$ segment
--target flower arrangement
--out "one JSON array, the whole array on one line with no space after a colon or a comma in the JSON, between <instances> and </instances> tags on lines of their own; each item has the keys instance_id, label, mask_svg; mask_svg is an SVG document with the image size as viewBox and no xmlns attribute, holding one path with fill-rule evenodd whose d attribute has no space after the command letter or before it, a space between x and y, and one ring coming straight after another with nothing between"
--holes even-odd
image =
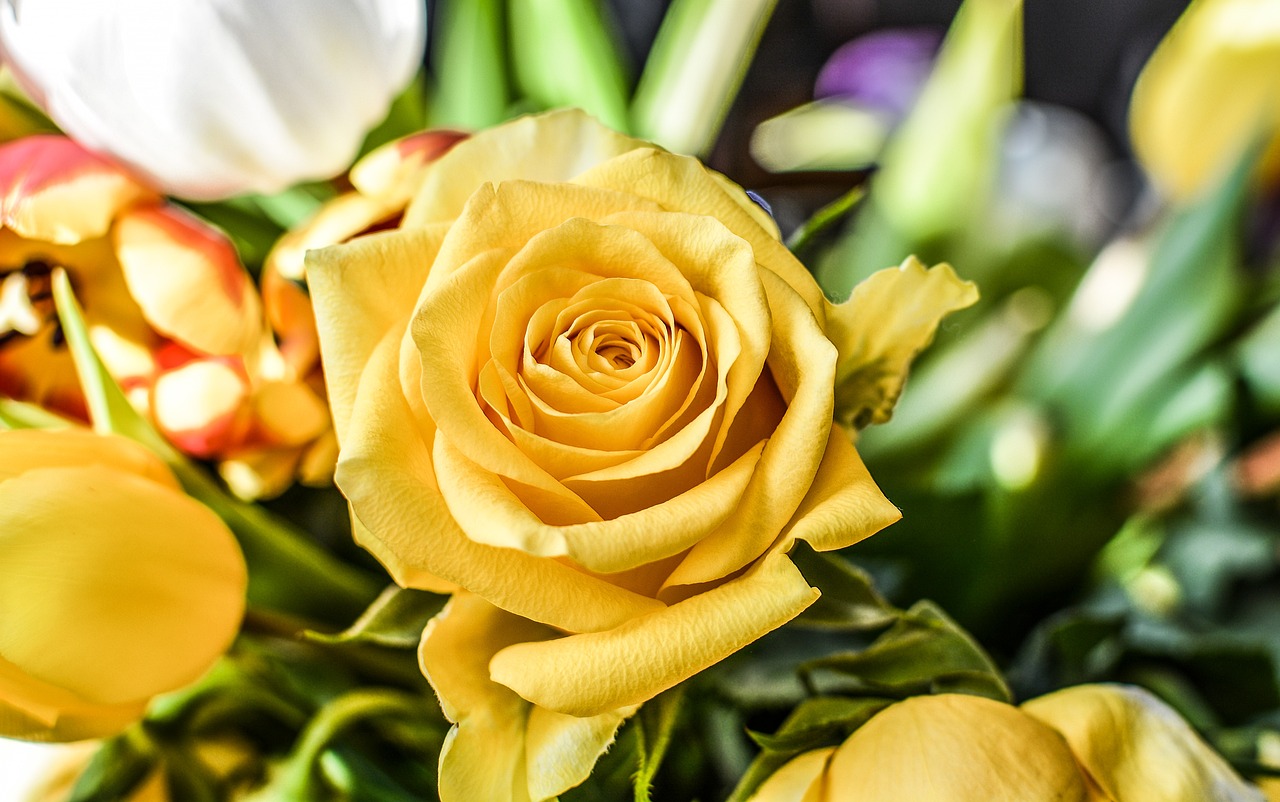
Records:
<instances>
[{"instance_id":1,"label":"flower arrangement","mask_svg":"<svg viewBox=\"0 0 1280 802\"><path fill-rule=\"evenodd\" d=\"M1134 181L1125 184L1097 120L1023 95L1025 17L1017 0L966 0L945 30L849 25L820 3L799 23L766 0L674 0L645 26L608 3L381 0L9 2L0 3L0 791L24 802L284 802L589 800L1251 802L1280 797L1279 549L1274 164L1280 16L1253 0L1193 0L1125 87ZM829 40L813 92L746 113L756 72L813 61L769 44L786 27Z\"/></svg>"}]
</instances>

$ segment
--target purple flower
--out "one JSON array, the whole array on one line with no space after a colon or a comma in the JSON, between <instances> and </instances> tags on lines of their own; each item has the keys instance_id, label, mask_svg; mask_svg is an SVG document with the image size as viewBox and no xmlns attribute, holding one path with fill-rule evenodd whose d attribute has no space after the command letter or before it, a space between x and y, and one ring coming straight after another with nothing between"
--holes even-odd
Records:
<instances>
[{"instance_id":1,"label":"purple flower","mask_svg":"<svg viewBox=\"0 0 1280 802\"><path fill-rule=\"evenodd\" d=\"M928 28L888 29L864 35L841 46L825 64L818 77L815 87L815 97L846 100L887 112L896 119L901 119L911 107L930 72L942 37L942 31Z\"/></svg>"}]
</instances>

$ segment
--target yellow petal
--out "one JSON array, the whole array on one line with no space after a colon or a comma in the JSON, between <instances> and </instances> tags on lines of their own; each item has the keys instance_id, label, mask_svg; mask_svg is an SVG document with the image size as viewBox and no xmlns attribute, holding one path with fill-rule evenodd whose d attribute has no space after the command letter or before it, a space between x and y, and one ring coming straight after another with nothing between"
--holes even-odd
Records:
<instances>
[{"instance_id":1,"label":"yellow petal","mask_svg":"<svg viewBox=\"0 0 1280 802\"><path fill-rule=\"evenodd\" d=\"M434 434L413 416L400 385L398 373L399 338L390 334L371 356L358 392L350 426L335 479L351 503L358 541L382 561L399 584L409 587L429 587L440 579L459 585L520 616L572 631L595 631L612 628L626 620L663 607L661 603L583 573L557 561L533 557L519 551L482 545L471 540L460 530L439 492L431 461L430 443Z\"/></svg>"},{"instance_id":2,"label":"yellow petal","mask_svg":"<svg viewBox=\"0 0 1280 802\"><path fill-rule=\"evenodd\" d=\"M826 779L825 775L830 760L835 751L835 746L808 751L794 758L777 770L757 789L747 802L828 802L824 794ZM830 800L829 802L840 802L840 800Z\"/></svg>"},{"instance_id":3,"label":"yellow petal","mask_svg":"<svg viewBox=\"0 0 1280 802\"><path fill-rule=\"evenodd\" d=\"M647 144L612 131L579 110L561 110L519 118L509 123L482 131L459 143L431 165L406 212L404 227L414 227L456 219L474 190L485 183L517 180L563 182L612 157Z\"/></svg>"},{"instance_id":4,"label":"yellow petal","mask_svg":"<svg viewBox=\"0 0 1280 802\"><path fill-rule=\"evenodd\" d=\"M228 645L240 625L246 580L245 565L232 535L210 511L170 487L101 464L82 467L34 468L0 483L0 550L6 569L0 577L0 657L36 682L59 688L93 705L138 705L155 694L175 689L196 679ZM0 440L0 452L11 447L6 433Z\"/></svg>"},{"instance_id":5,"label":"yellow petal","mask_svg":"<svg viewBox=\"0 0 1280 802\"><path fill-rule=\"evenodd\" d=\"M315 439L328 429L329 417L322 399L308 386L300 382L265 382L254 394L253 403L257 427L272 443L286 445L301 445Z\"/></svg>"},{"instance_id":6,"label":"yellow petal","mask_svg":"<svg viewBox=\"0 0 1280 802\"><path fill-rule=\"evenodd\" d=\"M771 351L768 358L769 374L786 404L786 412L768 437L759 462L736 510L717 530L694 546L666 583L666 589L715 581L747 565L773 544L808 493L821 462L830 431L833 401L831 391L835 373L835 350L823 334L801 296L775 274L761 271L774 326Z\"/></svg>"},{"instance_id":7,"label":"yellow petal","mask_svg":"<svg viewBox=\"0 0 1280 802\"><path fill-rule=\"evenodd\" d=\"M0 441L0 482L37 468L68 467L97 465L136 475L176 490L180 487L170 471L160 459L144 447L123 437L104 436L86 429L73 428L54 431L34 430L16 430L5 432Z\"/></svg>"},{"instance_id":8,"label":"yellow petal","mask_svg":"<svg viewBox=\"0 0 1280 802\"><path fill-rule=\"evenodd\" d=\"M1176 712L1143 688L1119 685L1082 685L1061 690L1025 703L1021 709L1060 732L1099 787L1118 802L1197 802L1204 799L1219 802L1263 802L1260 790L1242 780L1221 757L1208 746Z\"/></svg>"},{"instance_id":9,"label":"yellow petal","mask_svg":"<svg viewBox=\"0 0 1280 802\"><path fill-rule=\"evenodd\" d=\"M464 592L456 594L425 630L419 652L421 667L438 695L446 715L456 723L440 753L440 789L441 802L468 802L481 799L496 802L538 802L551 798L584 781L601 753L609 746L619 725L632 709L612 711L581 719L536 707L489 678L489 663L495 653L512 644L556 638L556 631L499 610L478 597Z\"/></svg>"},{"instance_id":10,"label":"yellow petal","mask_svg":"<svg viewBox=\"0 0 1280 802\"><path fill-rule=\"evenodd\" d=\"M462 133L444 130L431 130L412 134L381 146L360 159L351 169L349 175L350 181L362 195L377 198L387 204L403 208L413 196L426 167L468 136Z\"/></svg>"},{"instance_id":11,"label":"yellow petal","mask_svg":"<svg viewBox=\"0 0 1280 802\"><path fill-rule=\"evenodd\" d=\"M1052 729L1011 706L980 697L950 694L913 697L887 708L857 730L837 750L828 767L826 799L865 802L953 802L972 800L986 802L1091 802L1098 801L1062 737Z\"/></svg>"},{"instance_id":12,"label":"yellow petal","mask_svg":"<svg viewBox=\"0 0 1280 802\"><path fill-rule=\"evenodd\" d=\"M25 238L61 244L72 244L104 235L118 212L138 202L155 199L155 194L141 186L120 168L101 157L90 153L67 137L39 134L0 146L0 222Z\"/></svg>"},{"instance_id":13,"label":"yellow petal","mask_svg":"<svg viewBox=\"0 0 1280 802\"><path fill-rule=\"evenodd\" d=\"M1136 153L1149 173L1178 199L1185 200L1218 178L1235 161L1248 141L1280 122L1280 6L1266 0L1198 0L1192 2L1149 60L1135 86L1130 109L1130 129ZM1273 178L1280 169L1280 138L1274 138L1264 162Z\"/></svg>"},{"instance_id":14,"label":"yellow petal","mask_svg":"<svg viewBox=\"0 0 1280 802\"><path fill-rule=\"evenodd\" d=\"M220 233L173 206L152 205L134 208L119 217L113 233L118 259L130 291L149 323L157 330L203 353L217 355L249 353L260 341L264 328L260 301L248 273L243 269L230 242Z\"/></svg>"},{"instance_id":15,"label":"yellow petal","mask_svg":"<svg viewBox=\"0 0 1280 802\"><path fill-rule=\"evenodd\" d=\"M815 601L818 595L784 554L774 553L737 579L659 611L629 620L610 630L570 636L540 643L523 643L507 647L495 655L491 664L491 677L539 706L574 716L591 716L641 703L710 666L790 620Z\"/></svg>"},{"instance_id":16,"label":"yellow petal","mask_svg":"<svg viewBox=\"0 0 1280 802\"><path fill-rule=\"evenodd\" d=\"M781 278L806 301L814 315L821 321L824 313L824 296L811 275L778 239L776 226L761 216L762 212L741 189L691 157L680 156L651 148L633 150L574 179L574 183L601 188L623 187L627 192L657 203L665 210L713 217L737 236L749 243L758 263Z\"/></svg>"},{"instance_id":17,"label":"yellow petal","mask_svg":"<svg viewBox=\"0 0 1280 802\"><path fill-rule=\"evenodd\" d=\"M888 420L906 379L913 358L930 343L942 318L947 314L975 303L978 296L973 283L960 281L950 266L943 264L928 270L912 256L899 267L879 271L856 286L849 300L839 305L831 305L827 315L827 333L839 349L840 357L836 387L838 419L859 429L870 423L881 423Z\"/></svg>"},{"instance_id":18,"label":"yellow petal","mask_svg":"<svg viewBox=\"0 0 1280 802\"><path fill-rule=\"evenodd\" d=\"M403 331L447 227L398 231L367 236L351 242L307 253L307 273L316 315L331 410L338 439L343 441L360 377L373 349L392 328Z\"/></svg>"},{"instance_id":19,"label":"yellow petal","mask_svg":"<svg viewBox=\"0 0 1280 802\"><path fill-rule=\"evenodd\" d=\"M804 499L794 516L787 534L792 538L806 541L818 551L828 551L847 547L877 532L901 518L901 512L883 496L842 427L833 424L819 470Z\"/></svg>"}]
</instances>

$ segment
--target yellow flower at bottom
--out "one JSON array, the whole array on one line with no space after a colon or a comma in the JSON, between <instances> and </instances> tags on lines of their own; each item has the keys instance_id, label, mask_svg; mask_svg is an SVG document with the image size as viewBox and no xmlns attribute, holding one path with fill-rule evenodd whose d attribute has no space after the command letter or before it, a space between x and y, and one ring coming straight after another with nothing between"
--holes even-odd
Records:
<instances>
[{"instance_id":1,"label":"yellow flower at bottom","mask_svg":"<svg viewBox=\"0 0 1280 802\"><path fill-rule=\"evenodd\" d=\"M914 697L884 709L839 746L804 753L782 767L756 791L750 802L1095 802L1263 802L1260 791L1244 782L1172 709L1142 689L1116 685L1085 685L1058 691L1016 707L980 697L952 694Z\"/></svg>"},{"instance_id":2,"label":"yellow flower at bottom","mask_svg":"<svg viewBox=\"0 0 1280 802\"><path fill-rule=\"evenodd\" d=\"M244 608L246 565L232 534L214 514L184 494L163 463L139 446L122 438L70 431L0 431L0 665L0 735L35 740L76 740L113 734L141 716L150 698L194 681L218 658L236 634Z\"/></svg>"}]
</instances>

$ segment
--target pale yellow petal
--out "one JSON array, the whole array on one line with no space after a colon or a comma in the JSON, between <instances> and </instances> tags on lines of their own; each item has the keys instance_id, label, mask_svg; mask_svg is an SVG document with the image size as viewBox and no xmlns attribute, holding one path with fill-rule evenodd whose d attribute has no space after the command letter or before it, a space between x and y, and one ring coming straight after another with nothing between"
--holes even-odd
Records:
<instances>
[{"instance_id":1,"label":"pale yellow petal","mask_svg":"<svg viewBox=\"0 0 1280 802\"><path fill-rule=\"evenodd\" d=\"M140 476L167 487L178 489L179 485L163 461L143 446L123 437L102 435L87 429L69 428L55 431L37 430L11 430L0 435L0 482L36 468L67 467L97 465Z\"/></svg>"},{"instance_id":2,"label":"pale yellow petal","mask_svg":"<svg viewBox=\"0 0 1280 802\"><path fill-rule=\"evenodd\" d=\"M427 229L401 230L367 236L351 242L307 253L308 282L315 308L329 399L338 438L343 441L360 377L373 349L391 329L403 331L447 227Z\"/></svg>"},{"instance_id":3,"label":"pale yellow petal","mask_svg":"<svg viewBox=\"0 0 1280 802\"><path fill-rule=\"evenodd\" d=\"M551 641L512 645L496 654L490 666L493 678L539 706L574 716L590 716L642 703L710 666L793 618L815 601L818 595L784 554L774 553L738 578L662 610L630 620L610 630L570 636Z\"/></svg>"},{"instance_id":4,"label":"pale yellow petal","mask_svg":"<svg viewBox=\"0 0 1280 802\"><path fill-rule=\"evenodd\" d=\"M1040 802L1096 802L1087 780L1060 734L1011 706L980 697L948 694L914 697L888 707L855 732L837 750L827 769L826 799L865 802Z\"/></svg>"},{"instance_id":5,"label":"pale yellow petal","mask_svg":"<svg viewBox=\"0 0 1280 802\"><path fill-rule=\"evenodd\" d=\"M556 631L497 609L475 595L463 592L455 595L424 632L419 652L422 669L436 691L447 716L457 723L440 754L440 795L443 802L468 802L481 799L496 802L540 802L554 797L586 779L600 754L609 746L620 723L632 710L610 711L598 716L577 718L538 708L489 678L489 663L494 654L512 644L556 638Z\"/></svg>"},{"instance_id":6,"label":"pale yellow petal","mask_svg":"<svg viewBox=\"0 0 1280 802\"><path fill-rule=\"evenodd\" d=\"M1023 711L1059 731L1097 784L1117 802L1198 802L1203 799L1218 802L1263 802L1260 790L1242 780L1220 755L1211 749L1173 709L1144 689L1120 685L1086 685L1071 687L1024 703Z\"/></svg>"},{"instance_id":7,"label":"pale yellow petal","mask_svg":"<svg viewBox=\"0 0 1280 802\"><path fill-rule=\"evenodd\" d=\"M803 752L778 769L757 789L747 802L842 802L838 799L827 800L824 794L825 786L825 774L830 760L835 751L835 746Z\"/></svg>"},{"instance_id":8,"label":"pale yellow petal","mask_svg":"<svg viewBox=\"0 0 1280 802\"><path fill-rule=\"evenodd\" d=\"M849 300L839 305L830 305L827 316L827 331L840 353L836 390L838 420L858 428L888 420L906 379L911 362L932 340L939 324L945 315L973 304L977 299L977 290L971 282L962 282L946 264L927 269L912 256L899 267L879 271L856 286Z\"/></svg>"},{"instance_id":9,"label":"pale yellow petal","mask_svg":"<svg viewBox=\"0 0 1280 802\"><path fill-rule=\"evenodd\" d=\"M482 131L459 143L431 165L406 213L404 226L414 227L457 218L472 191L483 184L519 179L535 181L563 182L614 156L648 144L614 132L579 110L561 110L526 117Z\"/></svg>"}]
</instances>

